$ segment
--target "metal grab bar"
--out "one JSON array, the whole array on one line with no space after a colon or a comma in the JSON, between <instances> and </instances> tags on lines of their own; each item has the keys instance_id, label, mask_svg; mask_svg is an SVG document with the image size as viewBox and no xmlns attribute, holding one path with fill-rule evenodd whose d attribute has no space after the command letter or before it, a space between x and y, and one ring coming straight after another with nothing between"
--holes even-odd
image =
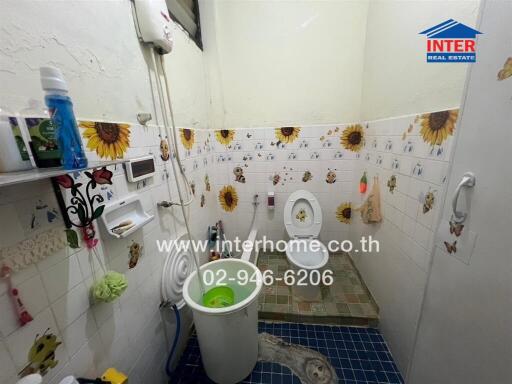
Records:
<instances>
[{"instance_id":1,"label":"metal grab bar","mask_svg":"<svg viewBox=\"0 0 512 384\"><path fill-rule=\"evenodd\" d=\"M462 187L474 187L476 182L476 176L471 172L466 172L463 176L462 180L460 181L455 190L454 195L452 201L453 220L457 223L462 223L466 220L467 214L466 212L462 212L457 210L458 200Z\"/></svg>"}]
</instances>

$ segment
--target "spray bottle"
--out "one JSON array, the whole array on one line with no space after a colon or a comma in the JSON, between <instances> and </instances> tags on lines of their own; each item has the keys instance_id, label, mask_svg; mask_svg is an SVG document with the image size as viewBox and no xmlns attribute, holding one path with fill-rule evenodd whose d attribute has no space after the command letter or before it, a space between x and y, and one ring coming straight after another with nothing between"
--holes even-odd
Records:
<instances>
[{"instance_id":1,"label":"spray bottle","mask_svg":"<svg viewBox=\"0 0 512 384\"><path fill-rule=\"evenodd\" d=\"M40 70L42 89L46 92L45 98L45 102L49 110L51 118L57 130L57 135L58 145L61 150L61 161L64 168L70 170L83 168L87 168L87 160L73 110L73 105L68 94L68 87L60 70L54 67L41 67Z\"/></svg>"}]
</instances>

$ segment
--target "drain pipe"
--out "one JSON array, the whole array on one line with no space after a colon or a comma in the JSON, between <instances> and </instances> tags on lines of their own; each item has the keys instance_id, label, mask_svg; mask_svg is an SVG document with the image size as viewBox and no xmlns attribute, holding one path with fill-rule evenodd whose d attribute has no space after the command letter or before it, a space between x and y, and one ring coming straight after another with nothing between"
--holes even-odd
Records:
<instances>
[{"instance_id":1,"label":"drain pipe","mask_svg":"<svg viewBox=\"0 0 512 384\"><path fill-rule=\"evenodd\" d=\"M170 380L171 376L172 378L173 371L171 368L171 363L176 351L181 331L181 319L180 315L179 310L176 304L172 304L168 302L164 302L159 306L162 308L170 306L173 310L175 315L176 321L176 330L171 349L167 358L165 368L166 373ZM162 319L163 321L163 316ZM164 328L165 330L165 325Z\"/></svg>"}]
</instances>

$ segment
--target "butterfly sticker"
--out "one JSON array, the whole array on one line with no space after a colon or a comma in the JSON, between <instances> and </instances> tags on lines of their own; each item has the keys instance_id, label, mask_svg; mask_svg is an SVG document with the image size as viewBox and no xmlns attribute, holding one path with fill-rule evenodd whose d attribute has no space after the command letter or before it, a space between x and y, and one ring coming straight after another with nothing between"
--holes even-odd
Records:
<instances>
[{"instance_id":1,"label":"butterfly sticker","mask_svg":"<svg viewBox=\"0 0 512 384\"><path fill-rule=\"evenodd\" d=\"M456 248L457 241L454 241L451 245L449 242L445 241L444 240L444 244L448 253L450 254L458 252L457 251L457 246Z\"/></svg>"},{"instance_id":2,"label":"butterfly sticker","mask_svg":"<svg viewBox=\"0 0 512 384\"><path fill-rule=\"evenodd\" d=\"M423 166L422 164L418 162L413 168L412 171L412 175L415 176L419 177L423 175Z\"/></svg>"},{"instance_id":3,"label":"butterfly sticker","mask_svg":"<svg viewBox=\"0 0 512 384\"><path fill-rule=\"evenodd\" d=\"M393 193L395 188L396 188L397 182L395 174L394 176L393 174L387 182L387 184L390 193Z\"/></svg>"},{"instance_id":4,"label":"butterfly sticker","mask_svg":"<svg viewBox=\"0 0 512 384\"><path fill-rule=\"evenodd\" d=\"M423 213L425 214L430 211L433 207L435 200L434 191L430 191L425 195L423 203Z\"/></svg>"},{"instance_id":5,"label":"butterfly sticker","mask_svg":"<svg viewBox=\"0 0 512 384\"><path fill-rule=\"evenodd\" d=\"M302 179L303 182L307 182L311 180L312 180L313 177L310 171L305 171L303 176Z\"/></svg>"},{"instance_id":6,"label":"butterfly sticker","mask_svg":"<svg viewBox=\"0 0 512 384\"><path fill-rule=\"evenodd\" d=\"M508 57L503 66L503 67L498 73L497 77L499 81L505 80L506 79L512 76L512 57Z\"/></svg>"},{"instance_id":7,"label":"butterfly sticker","mask_svg":"<svg viewBox=\"0 0 512 384\"><path fill-rule=\"evenodd\" d=\"M461 234L464 227L464 225L459 223L455 223L454 221L450 221L449 224L449 232L457 237L459 237Z\"/></svg>"},{"instance_id":8,"label":"butterfly sticker","mask_svg":"<svg viewBox=\"0 0 512 384\"><path fill-rule=\"evenodd\" d=\"M47 219L49 223L52 223L58 216L58 212L54 209L47 211Z\"/></svg>"},{"instance_id":9,"label":"butterfly sticker","mask_svg":"<svg viewBox=\"0 0 512 384\"><path fill-rule=\"evenodd\" d=\"M336 176L337 178L336 172L332 170L328 170L326 177L326 181L328 184L332 184L336 182Z\"/></svg>"},{"instance_id":10,"label":"butterfly sticker","mask_svg":"<svg viewBox=\"0 0 512 384\"><path fill-rule=\"evenodd\" d=\"M403 147L403 152L405 153L409 153L413 152L414 146L414 144L409 140Z\"/></svg>"},{"instance_id":11,"label":"butterfly sticker","mask_svg":"<svg viewBox=\"0 0 512 384\"><path fill-rule=\"evenodd\" d=\"M297 214L295 218L301 222L305 222L305 221L307 217L306 211L303 209L301 209Z\"/></svg>"}]
</instances>

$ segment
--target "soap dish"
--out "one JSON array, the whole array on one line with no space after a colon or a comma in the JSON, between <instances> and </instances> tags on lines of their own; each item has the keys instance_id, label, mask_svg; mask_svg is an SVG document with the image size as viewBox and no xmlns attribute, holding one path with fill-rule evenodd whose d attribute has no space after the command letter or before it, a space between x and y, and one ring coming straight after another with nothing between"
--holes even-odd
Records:
<instances>
[{"instance_id":1,"label":"soap dish","mask_svg":"<svg viewBox=\"0 0 512 384\"><path fill-rule=\"evenodd\" d=\"M154 219L154 215L151 215L144 211L141 200L138 195L132 194L121 200L118 200L106 206L101 217L101 220L107 232L112 236L116 238L125 238L139 229Z\"/></svg>"}]
</instances>

